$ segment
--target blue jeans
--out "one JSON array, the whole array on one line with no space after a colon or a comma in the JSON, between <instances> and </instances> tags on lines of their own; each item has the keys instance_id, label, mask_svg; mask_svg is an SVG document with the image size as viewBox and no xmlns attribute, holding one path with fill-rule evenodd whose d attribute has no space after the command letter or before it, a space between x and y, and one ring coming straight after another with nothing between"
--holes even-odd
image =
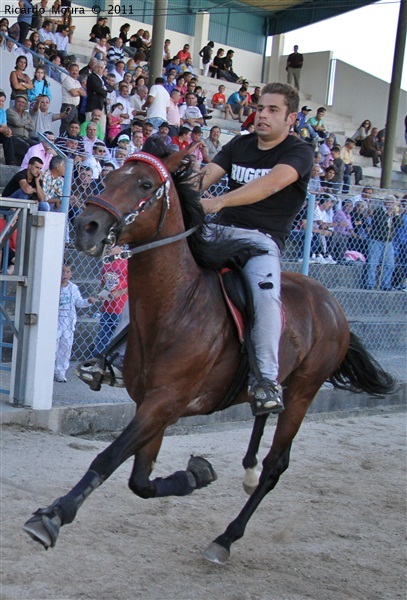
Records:
<instances>
[{"instance_id":1,"label":"blue jeans","mask_svg":"<svg viewBox=\"0 0 407 600\"><path fill-rule=\"evenodd\" d=\"M109 342L116 327L120 318L120 314L113 313L103 312L100 319L99 324L99 328L95 342L95 347L92 355L97 355L102 354L105 348Z\"/></svg>"},{"instance_id":2,"label":"blue jeans","mask_svg":"<svg viewBox=\"0 0 407 600\"><path fill-rule=\"evenodd\" d=\"M384 242L370 239L369 242L368 263L367 267L366 286L367 289L372 289L376 286L377 272L378 265L382 262L382 274L380 279L380 289L385 290L391 289L391 280L395 265L393 242Z\"/></svg>"},{"instance_id":3,"label":"blue jeans","mask_svg":"<svg viewBox=\"0 0 407 600\"><path fill-rule=\"evenodd\" d=\"M157 130L160 125L165 121L165 119L158 117L154 117L150 118L148 117L147 116L146 121L152 124L155 131L156 130Z\"/></svg>"},{"instance_id":4,"label":"blue jeans","mask_svg":"<svg viewBox=\"0 0 407 600\"><path fill-rule=\"evenodd\" d=\"M14 192L14 193L9 196L12 198L21 199L25 200L29 199L27 194L24 193L23 190L19 189ZM46 212L50 211L50 205L46 202L42 202L38 201L38 210Z\"/></svg>"}]
</instances>

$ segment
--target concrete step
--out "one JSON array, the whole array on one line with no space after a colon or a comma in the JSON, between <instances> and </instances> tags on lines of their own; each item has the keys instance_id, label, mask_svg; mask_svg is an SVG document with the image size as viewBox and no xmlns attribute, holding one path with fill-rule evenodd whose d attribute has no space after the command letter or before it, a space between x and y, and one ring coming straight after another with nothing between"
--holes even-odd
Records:
<instances>
[{"instance_id":1,"label":"concrete step","mask_svg":"<svg viewBox=\"0 0 407 600\"><path fill-rule=\"evenodd\" d=\"M405 318L401 320L393 317L384 318L380 316L380 320L374 321L369 317L358 317L360 318L349 319L350 330L360 337L367 350L375 353L383 351L387 351L405 353L407 341L407 327Z\"/></svg>"},{"instance_id":2,"label":"concrete step","mask_svg":"<svg viewBox=\"0 0 407 600\"><path fill-rule=\"evenodd\" d=\"M405 318L407 311L407 293L400 291L392 291L366 290L361 289L357 290L353 290L348 288L330 288L330 291L333 295L340 303L345 313L350 320L355 319L364 318L375 321L379 318L385 321L389 318L393 318L397 320L406 322Z\"/></svg>"},{"instance_id":3,"label":"concrete step","mask_svg":"<svg viewBox=\"0 0 407 600\"><path fill-rule=\"evenodd\" d=\"M19 167L10 165L0 164L0 188L2 188L3 189L12 178L19 170Z\"/></svg>"}]
</instances>

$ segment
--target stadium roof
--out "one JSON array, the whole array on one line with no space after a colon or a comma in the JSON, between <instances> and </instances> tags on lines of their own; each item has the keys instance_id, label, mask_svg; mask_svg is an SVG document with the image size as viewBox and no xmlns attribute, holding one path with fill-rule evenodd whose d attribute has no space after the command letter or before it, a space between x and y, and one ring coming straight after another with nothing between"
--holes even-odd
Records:
<instances>
[{"instance_id":1,"label":"stadium roof","mask_svg":"<svg viewBox=\"0 0 407 600\"><path fill-rule=\"evenodd\" d=\"M227 8L240 12L253 11L264 17L267 23L267 35L275 35L288 32L356 9L373 3L378 0L215 0L214 4L218 8Z\"/></svg>"}]
</instances>

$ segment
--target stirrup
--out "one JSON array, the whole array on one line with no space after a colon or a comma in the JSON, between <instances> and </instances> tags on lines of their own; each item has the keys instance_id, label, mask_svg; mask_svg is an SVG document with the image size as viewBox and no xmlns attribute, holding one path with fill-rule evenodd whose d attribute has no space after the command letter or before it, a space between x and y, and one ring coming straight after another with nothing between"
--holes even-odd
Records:
<instances>
[{"instance_id":1,"label":"stirrup","mask_svg":"<svg viewBox=\"0 0 407 600\"><path fill-rule=\"evenodd\" d=\"M265 379L263 380L255 382L249 386L248 394L251 404L252 412L254 416L258 416L268 414L270 413L277 414L284 410L284 406L282 400L282 387L275 382Z\"/></svg>"},{"instance_id":2,"label":"stirrup","mask_svg":"<svg viewBox=\"0 0 407 600\"><path fill-rule=\"evenodd\" d=\"M78 378L89 386L91 390L99 392L103 383L113 387L123 388L124 386L123 378L121 370L105 357L96 357L80 365L75 369L74 373Z\"/></svg>"}]
</instances>

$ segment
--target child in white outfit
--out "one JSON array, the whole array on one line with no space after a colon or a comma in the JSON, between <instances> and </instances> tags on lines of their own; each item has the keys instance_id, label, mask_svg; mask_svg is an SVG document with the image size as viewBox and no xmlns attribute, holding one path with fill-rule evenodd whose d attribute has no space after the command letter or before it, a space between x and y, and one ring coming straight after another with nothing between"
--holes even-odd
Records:
<instances>
[{"instance_id":1,"label":"child in white outfit","mask_svg":"<svg viewBox=\"0 0 407 600\"><path fill-rule=\"evenodd\" d=\"M74 339L74 332L77 320L77 315L76 308L87 308L95 302L95 298L91 297L87 299L83 298L77 285L70 282L73 272L72 266L68 263L64 263L62 270L61 286L58 319L57 340L54 379L57 382L66 382L66 372L68 368Z\"/></svg>"}]
</instances>

